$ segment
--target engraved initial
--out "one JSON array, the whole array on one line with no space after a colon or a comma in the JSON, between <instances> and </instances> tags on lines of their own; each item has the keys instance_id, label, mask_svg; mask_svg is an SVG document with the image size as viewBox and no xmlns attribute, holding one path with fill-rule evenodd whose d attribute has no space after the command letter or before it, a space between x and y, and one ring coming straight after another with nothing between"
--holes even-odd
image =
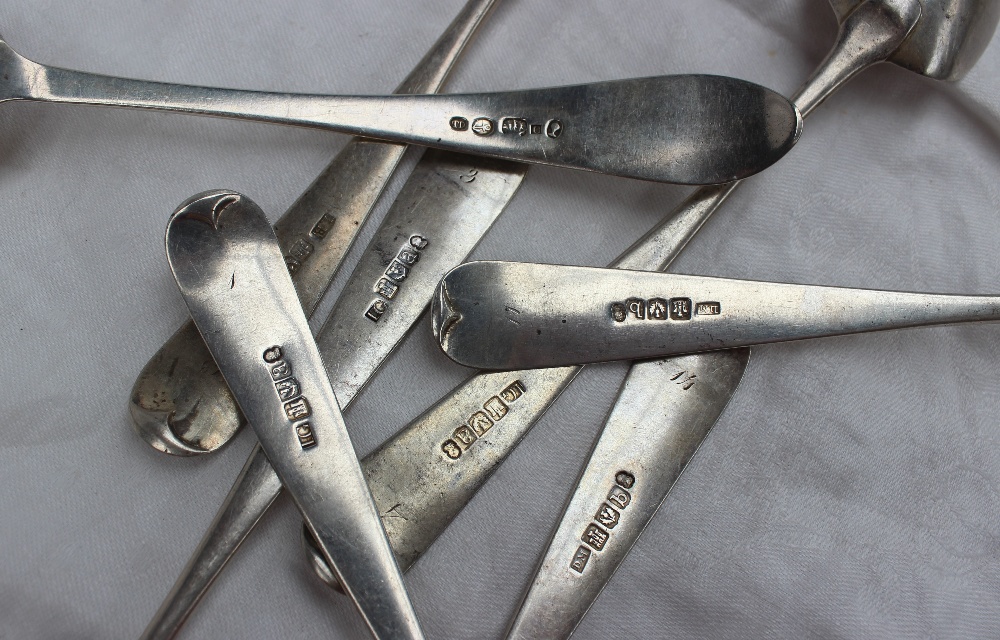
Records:
<instances>
[{"instance_id":1,"label":"engraved initial","mask_svg":"<svg viewBox=\"0 0 1000 640\"><path fill-rule=\"evenodd\" d=\"M695 374L690 374L686 371L682 371L669 378L677 384L682 386L682 389L686 391L693 387L696 381L697 375Z\"/></svg>"},{"instance_id":2,"label":"engraved initial","mask_svg":"<svg viewBox=\"0 0 1000 640\"><path fill-rule=\"evenodd\" d=\"M507 319L513 323L519 325L520 323L511 316L520 315L521 312L515 308L509 306L505 306L505 310L507 313L508 317Z\"/></svg>"},{"instance_id":3,"label":"engraved initial","mask_svg":"<svg viewBox=\"0 0 1000 640\"><path fill-rule=\"evenodd\" d=\"M381 517L384 518L399 518L404 520L404 521L408 520L401 512L400 508L402 503L398 503L385 512Z\"/></svg>"}]
</instances>

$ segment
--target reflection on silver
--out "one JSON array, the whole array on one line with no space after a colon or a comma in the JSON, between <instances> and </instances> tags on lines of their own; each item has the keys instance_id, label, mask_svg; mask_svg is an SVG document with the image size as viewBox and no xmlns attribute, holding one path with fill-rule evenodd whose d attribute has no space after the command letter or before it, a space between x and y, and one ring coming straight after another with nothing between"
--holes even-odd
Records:
<instances>
[{"instance_id":1,"label":"reflection on silver","mask_svg":"<svg viewBox=\"0 0 1000 640\"><path fill-rule=\"evenodd\" d=\"M311 316L405 151L405 147L353 138L274 226L303 308ZM152 447L174 455L197 455L215 450L230 440L244 424L236 405L192 324L187 322L153 357L140 374L130 394L129 410L136 430ZM497 0L470 0L398 88L395 93L411 94L437 93L479 26L494 8Z\"/></svg>"},{"instance_id":2,"label":"reflection on silver","mask_svg":"<svg viewBox=\"0 0 1000 640\"><path fill-rule=\"evenodd\" d=\"M327 366L327 373L341 406L347 407L424 311L441 276L470 253L518 189L527 169L525 165L429 150L415 168L351 276L329 318L317 336L317 344ZM147 630L148 638L172 637L282 488L260 447L256 447L198 548ZM392 293L381 284L400 257L409 264L405 278L394 281ZM230 416L205 416L205 432L213 425L241 419L234 406ZM385 301L387 312L374 322L367 312L373 300ZM380 512L392 508L383 502L377 489L374 493ZM383 522L392 531L390 519Z\"/></svg>"},{"instance_id":3,"label":"reflection on silver","mask_svg":"<svg viewBox=\"0 0 1000 640\"><path fill-rule=\"evenodd\" d=\"M713 416L720 414L737 387L725 391L725 381L735 379L746 368L748 352L745 348L698 355L634 363L574 494L542 558L509 631L509 638L563 638L569 636L617 569L714 422ZM955 80L975 63L996 27L998 3L994 0L963 2L956 12L945 14L943 3L912 0L832 1L842 23L837 41L828 57L793 99L805 116L850 78L869 65L887 58L921 74ZM627 524L616 528L613 544L594 555L588 567L576 564L581 544L578 538L581 506L591 504L600 496L607 478L624 465L653 471L640 489L633 492ZM678 215L693 207L709 213L720 205L727 192L701 189L679 208ZM615 453L621 443L647 424L660 424L663 434L644 439L641 451ZM979 32L966 43L954 37L956 26L971 25ZM643 264L632 262L618 266L646 268ZM694 415L685 414L684 407L695 408ZM702 395L708 385L712 397ZM652 415L651 422L637 420Z\"/></svg>"},{"instance_id":4,"label":"reflection on silver","mask_svg":"<svg viewBox=\"0 0 1000 640\"><path fill-rule=\"evenodd\" d=\"M564 87L483 94L360 96L327 96L198 87L110 77L46 66L25 59L0 39L0 100L24 100L137 108L242 119L324 129L395 142L412 143L466 153L580 169L647 180L691 184L715 184L749 176L773 164L793 146L801 130L801 115L787 99L758 85L727 77L696 75L630 79ZM515 114L532 125L546 123L546 136L497 132L496 120L504 114ZM472 132L455 127L456 118L482 116L472 123Z\"/></svg>"},{"instance_id":5,"label":"reflection on silver","mask_svg":"<svg viewBox=\"0 0 1000 640\"><path fill-rule=\"evenodd\" d=\"M282 482L298 506L324 554L376 638L423 638L348 434L322 362L284 263L276 238L263 212L245 197L232 192L216 191L194 196L174 213L166 231L167 258L194 322Z\"/></svg>"},{"instance_id":6,"label":"reflection on silver","mask_svg":"<svg viewBox=\"0 0 1000 640\"><path fill-rule=\"evenodd\" d=\"M759 344L919 326L995 320L1000 318L1000 297L928 294L781 283L584 267L505 262L471 262L453 269L441 282L432 309L434 327L443 351L456 362L474 368L497 370L563 366L615 360L627 360L695 353Z\"/></svg>"}]
</instances>

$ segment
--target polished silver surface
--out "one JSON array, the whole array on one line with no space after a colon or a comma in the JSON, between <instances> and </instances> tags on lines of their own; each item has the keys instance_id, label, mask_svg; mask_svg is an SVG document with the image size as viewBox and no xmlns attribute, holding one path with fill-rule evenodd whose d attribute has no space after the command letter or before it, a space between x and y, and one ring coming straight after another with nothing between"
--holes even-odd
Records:
<instances>
[{"instance_id":1,"label":"polished silver surface","mask_svg":"<svg viewBox=\"0 0 1000 640\"><path fill-rule=\"evenodd\" d=\"M46 66L26 59L0 40L1 101L18 100L140 108L319 128L395 142L412 143L461 152L593 171L647 180L692 184L709 184L729 181L757 173L782 157L796 143L801 127L801 116L784 97L757 85L727 77L698 75L640 78L552 88L481 94L362 96L327 96L198 87L112 77Z\"/></svg>"},{"instance_id":2,"label":"polished silver surface","mask_svg":"<svg viewBox=\"0 0 1000 640\"><path fill-rule=\"evenodd\" d=\"M275 236L263 212L245 197L232 192L218 191L201 194L184 203L171 217L165 241L171 269L194 321L275 470L301 512L344 589L352 597L375 638L419 638L423 637L367 486L306 319L301 310Z\"/></svg>"},{"instance_id":3,"label":"polished silver surface","mask_svg":"<svg viewBox=\"0 0 1000 640\"><path fill-rule=\"evenodd\" d=\"M793 284L597 268L505 262L471 262L455 268L442 281L433 302L432 318L435 335L446 354L460 364L480 369L499 370L565 366L615 360L644 359L795 340L892 329L1000 319L1000 297L947 295Z\"/></svg>"},{"instance_id":4,"label":"polished silver surface","mask_svg":"<svg viewBox=\"0 0 1000 640\"><path fill-rule=\"evenodd\" d=\"M275 225L275 231L306 314L312 315L406 149L402 146L353 138ZM142 370L130 394L129 409L135 429L141 437L158 450L175 455L190 456L213 451L229 441L244 423L231 395L193 325L189 321L171 337ZM439 90L467 44L495 5L497 0L470 0L398 88L396 94L433 93Z\"/></svg>"},{"instance_id":5,"label":"polished silver surface","mask_svg":"<svg viewBox=\"0 0 1000 640\"><path fill-rule=\"evenodd\" d=\"M673 486L677 478L711 428L717 415L725 408L748 361L749 350L741 349L634 363L571 498L507 631L510 638L546 637L563 639L572 633L624 559ZM956 80L976 62L996 28L996 1L965 3L960 7L939 2L831 0L841 24L837 42L831 52L793 99L805 116L863 68L886 58L924 75ZM621 517L622 526L601 529L601 522L587 521L583 512L593 508L595 517L613 516L603 499L609 491L609 479L625 466L642 469L646 480L631 492L630 513ZM711 214L731 191L698 190L679 210L695 206ZM675 406L677 396L697 406L699 417L687 424ZM963 30L971 25L977 33L968 43L955 38L956 26ZM589 543L601 540L601 531L609 534L598 552ZM668 469L672 472L647 476L645 469ZM628 449L622 445L639 440L647 446ZM644 421L635 408L660 419ZM700 404L700 395L708 387L711 398ZM727 373L734 385L727 391L724 385ZM652 427L661 427L663 435L646 432ZM583 540L589 530L592 539Z\"/></svg>"},{"instance_id":6,"label":"polished silver surface","mask_svg":"<svg viewBox=\"0 0 1000 640\"><path fill-rule=\"evenodd\" d=\"M419 162L367 248L316 340L330 381L341 408L347 407L426 309L439 279L469 254L517 192L528 166L430 149ZM282 488L262 449L257 446L188 564L147 629L146 639L173 637ZM203 417L204 433L242 419L235 406L227 413ZM391 511L392 505L375 498L379 513ZM391 516L382 518L389 532Z\"/></svg>"}]
</instances>

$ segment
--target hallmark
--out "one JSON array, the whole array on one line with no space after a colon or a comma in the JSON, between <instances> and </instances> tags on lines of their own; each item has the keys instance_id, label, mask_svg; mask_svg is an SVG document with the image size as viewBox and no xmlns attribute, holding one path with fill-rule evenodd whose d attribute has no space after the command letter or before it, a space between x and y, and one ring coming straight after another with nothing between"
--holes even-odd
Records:
<instances>
[{"instance_id":1,"label":"hallmark","mask_svg":"<svg viewBox=\"0 0 1000 640\"><path fill-rule=\"evenodd\" d=\"M526 119L521 118L505 117L501 123L501 132L505 134L516 134L523 137L528 131L528 123Z\"/></svg>"},{"instance_id":2,"label":"hallmark","mask_svg":"<svg viewBox=\"0 0 1000 640\"><path fill-rule=\"evenodd\" d=\"M336 221L335 217L329 214L324 214L318 222L314 226L310 232L311 235L319 239L324 238L333 227Z\"/></svg>"},{"instance_id":3,"label":"hallmark","mask_svg":"<svg viewBox=\"0 0 1000 640\"><path fill-rule=\"evenodd\" d=\"M674 298L670 300L670 318L673 320L690 320L692 316L692 302L690 298Z\"/></svg>"},{"instance_id":4,"label":"hallmark","mask_svg":"<svg viewBox=\"0 0 1000 640\"><path fill-rule=\"evenodd\" d=\"M292 245L288 252L284 257L285 262L290 274L295 274L314 251L314 245L304 238L298 238Z\"/></svg>"},{"instance_id":5,"label":"hallmark","mask_svg":"<svg viewBox=\"0 0 1000 640\"><path fill-rule=\"evenodd\" d=\"M451 434L451 438L447 439L441 446L442 450L449 459L456 460L481 437L509 413L509 404L520 398L527 389L521 380L516 380L507 386L497 395L491 397L482 404L483 409L475 412L460 426Z\"/></svg>"},{"instance_id":6,"label":"hallmark","mask_svg":"<svg viewBox=\"0 0 1000 640\"><path fill-rule=\"evenodd\" d=\"M487 136L493 133L495 128L493 121L487 118L478 118L473 121L471 128L473 132L481 136Z\"/></svg>"},{"instance_id":7,"label":"hallmark","mask_svg":"<svg viewBox=\"0 0 1000 640\"><path fill-rule=\"evenodd\" d=\"M695 313L698 315L719 315L721 312L721 305L717 302L699 302L697 304Z\"/></svg>"},{"instance_id":8,"label":"hallmark","mask_svg":"<svg viewBox=\"0 0 1000 640\"><path fill-rule=\"evenodd\" d=\"M296 274L313 253L315 248L313 244L305 237L301 237L293 242L287 253L283 256L287 269L291 275ZM329 214L324 214L316 223L307 235L319 240L323 240L335 224L336 218Z\"/></svg>"},{"instance_id":9,"label":"hallmark","mask_svg":"<svg viewBox=\"0 0 1000 640\"><path fill-rule=\"evenodd\" d=\"M410 269L419 261L419 252L426 248L429 242L426 238L419 235L414 235L409 238L408 243L401 248L384 272L385 277L378 279L372 290L381 297L373 301L365 312L364 316L377 323L389 308L389 302L397 293L403 281L409 275Z\"/></svg>"},{"instance_id":10,"label":"hallmark","mask_svg":"<svg viewBox=\"0 0 1000 640\"><path fill-rule=\"evenodd\" d=\"M311 415L311 410L307 399L301 393L300 383L292 375L293 371L290 363L284 359L283 351L280 346L272 346L264 351L262 357L268 368L277 394L289 421L293 423L293 429L302 449L307 449L316 445L315 435L309 422L301 421Z\"/></svg>"},{"instance_id":11,"label":"hallmark","mask_svg":"<svg viewBox=\"0 0 1000 640\"><path fill-rule=\"evenodd\" d=\"M703 302L693 303L692 298L680 297L667 299L663 298L652 298L647 300L640 298L630 298L622 302L615 302L611 304L610 315L615 322L624 322L631 317L638 320L677 320L684 321L691 320L694 315L721 315L721 304L717 302Z\"/></svg>"},{"instance_id":12,"label":"hallmark","mask_svg":"<svg viewBox=\"0 0 1000 640\"><path fill-rule=\"evenodd\" d=\"M610 540L612 532L619 524L622 512L631 503L632 497L629 491L635 484L635 476L627 471L619 471L615 477L615 483L609 492L605 502L600 505L591 522L582 533L581 540L584 544L579 546L570 562L570 569L582 574L591 557L593 551L602 551Z\"/></svg>"},{"instance_id":13,"label":"hallmark","mask_svg":"<svg viewBox=\"0 0 1000 640\"><path fill-rule=\"evenodd\" d=\"M548 137L554 139L560 137L563 131L563 126L560 120L551 119L543 123L530 123L527 118L517 117L504 117L499 119L499 128L494 120L486 117L475 118L470 125L468 119L461 116L454 116L449 119L449 126L452 130L461 132L470 130L479 136L490 136L499 129L501 134L522 136L529 135L540 135L544 134Z\"/></svg>"}]
</instances>

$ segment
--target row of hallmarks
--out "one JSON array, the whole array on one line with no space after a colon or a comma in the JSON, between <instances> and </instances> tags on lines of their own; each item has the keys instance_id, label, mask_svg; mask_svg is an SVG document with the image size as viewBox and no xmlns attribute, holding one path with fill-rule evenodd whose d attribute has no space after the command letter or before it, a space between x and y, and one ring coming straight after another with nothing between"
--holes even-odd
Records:
<instances>
[{"instance_id":1,"label":"row of hallmarks","mask_svg":"<svg viewBox=\"0 0 1000 640\"><path fill-rule=\"evenodd\" d=\"M648 300L640 298L630 298L623 302L616 302L611 304L611 317L617 322L623 322L630 318L641 320L645 319L654 320L691 320L693 315L721 315L721 303L712 301L693 303L691 298L676 297L668 299L664 298L653 298Z\"/></svg>"},{"instance_id":2,"label":"row of hallmarks","mask_svg":"<svg viewBox=\"0 0 1000 640\"><path fill-rule=\"evenodd\" d=\"M632 497L628 490L635 485L635 476L627 471L619 471L615 477L615 483L610 490L606 500L599 508L592 523L588 525L581 537L585 544L579 546L570 563L570 569L582 574L586 567L593 551L602 551L610 538L611 532L618 524L623 510L630 504Z\"/></svg>"},{"instance_id":3,"label":"row of hallmarks","mask_svg":"<svg viewBox=\"0 0 1000 640\"><path fill-rule=\"evenodd\" d=\"M530 123L526 118L514 117L505 117L500 120L499 130L502 134L523 136L528 135L543 135L554 139L559 137L563 131L562 122L556 119L550 119L543 123ZM498 128L495 121L486 117L475 118L471 124L467 118L459 116L453 116L449 122L450 128L455 131L465 131L469 130L480 136L489 136L496 132Z\"/></svg>"},{"instance_id":4,"label":"row of hallmarks","mask_svg":"<svg viewBox=\"0 0 1000 640\"><path fill-rule=\"evenodd\" d=\"M374 284L373 291L381 297L374 300L365 312L365 317L377 323L389 308L389 303L396 294L402 283L409 274L410 270L419 259L420 252L424 250L430 242L421 235L412 235L409 239L407 244L402 247L386 269L382 277Z\"/></svg>"},{"instance_id":5,"label":"row of hallmarks","mask_svg":"<svg viewBox=\"0 0 1000 640\"><path fill-rule=\"evenodd\" d=\"M301 448L306 449L316 446L315 435L309 422L305 420L311 415L311 411L308 400L302 395L300 384L292 375L293 371L290 363L284 359L282 349L278 346L274 346L265 350L262 357L268 367L277 395L282 402L286 417L291 422Z\"/></svg>"},{"instance_id":6,"label":"row of hallmarks","mask_svg":"<svg viewBox=\"0 0 1000 640\"><path fill-rule=\"evenodd\" d=\"M336 218L329 214L324 214L311 230L308 235L297 238L284 256L285 263L290 274L295 275L315 251L315 242L323 240L335 224Z\"/></svg>"},{"instance_id":7,"label":"row of hallmarks","mask_svg":"<svg viewBox=\"0 0 1000 640\"><path fill-rule=\"evenodd\" d=\"M456 460L497 422L504 418L510 409L508 405L519 399L527 389L521 380L515 380L501 391L498 395L492 396L483 405L483 410L475 412L460 426L453 432L452 437L448 439L441 445L441 449L449 459Z\"/></svg>"}]
</instances>

